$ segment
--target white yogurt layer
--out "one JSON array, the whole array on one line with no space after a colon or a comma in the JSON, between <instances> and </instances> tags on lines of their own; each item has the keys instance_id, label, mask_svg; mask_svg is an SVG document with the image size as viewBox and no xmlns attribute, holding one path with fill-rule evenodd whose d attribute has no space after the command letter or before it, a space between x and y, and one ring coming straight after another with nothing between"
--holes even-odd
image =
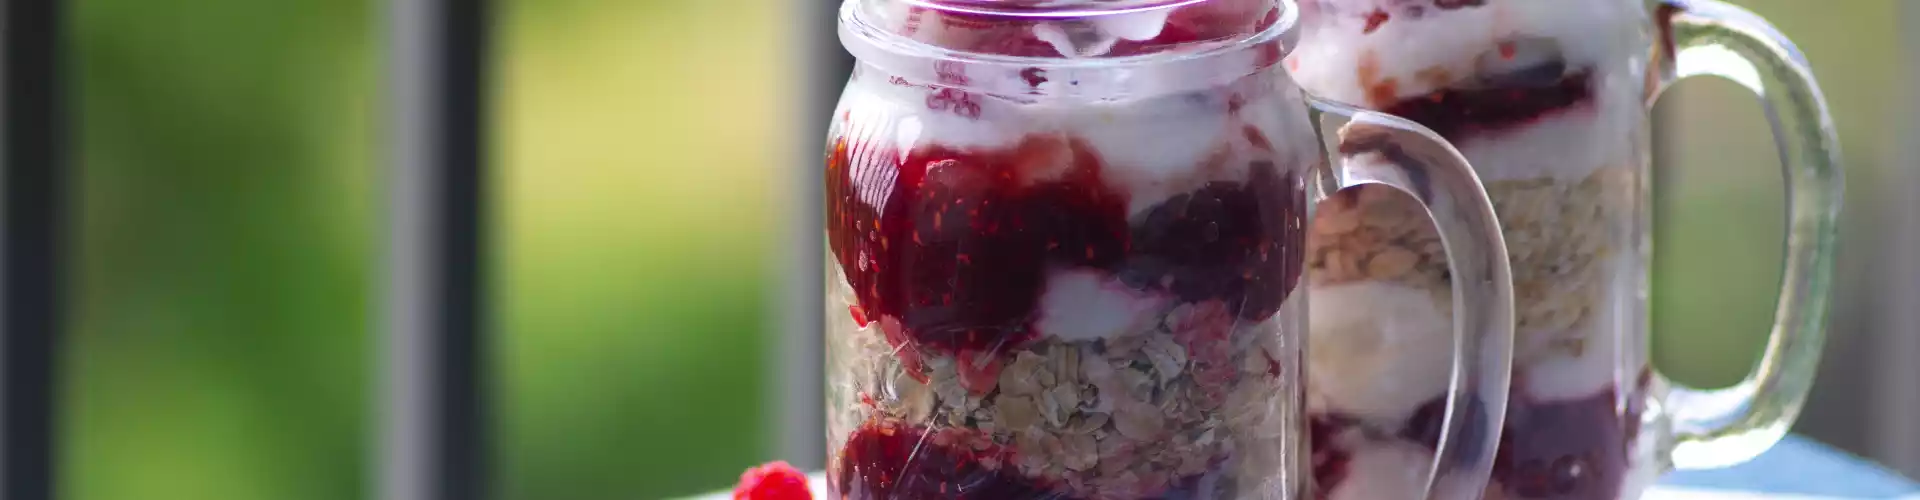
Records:
<instances>
[{"instance_id":1,"label":"white yogurt layer","mask_svg":"<svg viewBox=\"0 0 1920 500\"><path fill-rule=\"evenodd\" d=\"M1361 282L1314 288L1309 299L1309 368L1308 379L1315 403L1327 405L1331 410L1390 426L1403 421L1425 403L1446 394L1452 370L1453 335L1449 315L1441 310L1435 298L1426 291L1401 285L1376 282Z\"/></svg>"},{"instance_id":2,"label":"white yogurt layer","mask_svg":"<svg viewBox=\"0 0 1920 500\"><path fill-rule=\"evenodd\" d=\"M1106 273L1087 270L1068 270L1049 273L1040 305L1040 318L1036 325L1039 335L1056 337L1068 342L1113 338L1151 328L1153 323L1173 300L1169 295L1133 290Z\"/></svg>"},{"instance_id":3,"label":"white yogurt layer","mask_svg":"<svg viewBox=\"0 0 1920 500\"><path fill-rule=\"evenodd\" d=\"M1577 353L1567 349L1551 350L1548 355L1516 365L1516 373L1528 398L1534 401L1547 402L1585 399L1615 386L1617 380L1626 379L1619 372L1627 366L1619 356L1618 336L1609 332L1591 332L1584 340L1584 345Z\"/></svg>"},{"instance_id":4,"label":"white yogurt layer","mask_svg":"<svg viewBox=\"0 0 1920 500\"><path fill-rule=\"evenodd\" d=\"M1417 445L1399 440L1365 444L1353 450L1345 477L1331 489L1327 498L1331 500L1373 500L1421 498L1427 485L1427 479L1433 463L1432 453Z\"/></svg>"},{"instance_id":5,"label":"white yogurt layer","mask_svg":"<svg viewBox=\"0 0 1920 500\"><path fill-rule=\"evenodd\" d=\"M884 144L883 150L904 156L916 146L936 144L958 149L1009 148L1032 135L1077 139L1102 158L1104 181L1130 198L1130 215L1137 215L1172 196L1197 189L1209 181L1245 181L1249 163L1263 157L1272 159L1283 169L1305 164L1318 154L1316 144L1292 144L1307 136L1304 110L1289 85L1276 78L1255 78L1213 91L1124 100L1056 102L1027 102L955 90L942 94L925 86L896 84L875 70L855 77L842 97L839 131L850 138ZM1246 132L1251 125L1276 152L1258 150ZM1237 113L1229 113L1231 94L1249 96ZM1066 171L1035 172L1032 181L1051 180Z\"/></svg>"},{"instance_id":6,"label":"white yogurt layer","mask_svg":"<svg viewBox=\"0 0 1920 500\"><path fill-rule=\"evenodd\" d=\"M1366 500L1415 499L1424 497L1427 479L1434 463L1434 455L1424 447L1404 440L1362 442L1353 448L1345 477L1328 492L1327 500ZM1435 492L1456 491L1469 484L1467 475L1450 474L1437 481ZM1500 493L1502 486L1491 481L1485 488L1485 498L1492 499L1503 498Z\"/></svg>"},{"instance_id":7,"label":"white yogurt layer","mask_svg":"<svg viewBox=\"0 0 1920 500\"><path fill-rule=\"evenodd\" d=\"M841 126L846 136L872 141L890 141L899 154L904 155L916 145L934 142L957 148L987 148L1011 146L1027 134L1050 130L1049 125L1024 119L1025 112L1009 101L978 96L969 96L967 101L979 107L977 118L955 111L950 102L945 109L931 109L928 104L932 91L922 86L898 85L888 81L888 75L860 67L840 100Z\"/></svg>"}]
</instances>

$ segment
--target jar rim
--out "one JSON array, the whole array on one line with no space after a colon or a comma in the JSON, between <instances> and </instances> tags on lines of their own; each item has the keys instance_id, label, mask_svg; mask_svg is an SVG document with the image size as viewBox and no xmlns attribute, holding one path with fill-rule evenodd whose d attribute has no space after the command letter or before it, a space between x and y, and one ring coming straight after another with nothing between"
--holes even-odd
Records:
<instances>
[{"instance_id":1,"label":"jar rim","mask_svg":"<svg viewBox=\"0 0 1920 500\"><path fill-rule=\"evenodd\" d=\"M1223 40L1204 41L1171 50L1141 54L1090 57L1006 55L942 47L898 33L870 20L863 0L846 0L842 5L837 28L843 47L863 65L872 66L897 76L931 82L937 81L946 86L1001 94L1117 97L1172 92L1210 87L1267 69L1283 60L1296 44L1300 12L1295 0L1275 0L1279 17L1262 30ZM1135 2L1099 2L1120 6L1098 11L1036 8L1024 14L970 10L964 5L984 5L995 0L898 0L918 8L937 4L942 12L1013 17L1022 21L1068 22L1183 8L1221 0L1146 0ZM1053 89L1040 89L1023 83L1026 73L1038 69L1075 84ZM967 68L968 73L987 76L953 81L948 75L955 66ZM1174 78L1144 78L1146 72L1179 75ZM1087 5L1086 0L1069 0L1064 5ZM1080 85L1084 81L1105 83L1100 85Z\"/></svg>"}]
</instances>

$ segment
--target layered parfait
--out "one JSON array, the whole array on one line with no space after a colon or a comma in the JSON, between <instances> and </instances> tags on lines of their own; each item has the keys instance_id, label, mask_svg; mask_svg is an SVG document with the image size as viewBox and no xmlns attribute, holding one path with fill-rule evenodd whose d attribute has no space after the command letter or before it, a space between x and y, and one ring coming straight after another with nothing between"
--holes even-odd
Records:
<instances>
[{"instance_id":1,"label":"layered parfait","mask_svg":"<svg viewBox=\"0 0 1920 500\"><path fill-rule=\"evenodd\" d=\"M1640 307L1646 265L1636 232L1644 149L1645 62L1650 43L1641 2L1627 0L1305 0L1301 43L1285 62L1303 87L1325 97L1398 115L1422 123L1454 142L1479 172L1501 220L1513 268L1517 320L1513 384L1487 498L1596 500L1636 497L1657 468L1639 431L1649 382ZM1308 379L1315 445L1313 467L1320 498L1347 500L1415 498L1435 445L1450 371L1450 279L1439 237L1413 200L1381 187L1342 191L1323 205L1309 229L1307 280L1312 288Z\"/></svg>"},{"instance_id":2,"label":"layered parfait","mask_svg":"<svg viewBox=\"0 0 1920 500\"><path fill-rule=\"evenodd\" d=\"M927 3L854 0L843 14L843 37L860 61L833 119L826 169L829 484L840 499L1162 499L1295 498L1305 485L1303 408L1298 333L1305 316L1296 291L1305 261L1305 175L1318 156L1294 86L1278 70L1278 42L1225 53L1218 52L1274 25L1282 12L1274 1L1217 0L1189 6L1041 20L1014 15L926 7ZM1147 92L1142 82L1178 83L1195 77L1165 74L1134 56L1181 51L1233 69L1229 79ZM1098 58L1115 58L1113 69L1084 64Z\"/></svg>"}]
</instances>

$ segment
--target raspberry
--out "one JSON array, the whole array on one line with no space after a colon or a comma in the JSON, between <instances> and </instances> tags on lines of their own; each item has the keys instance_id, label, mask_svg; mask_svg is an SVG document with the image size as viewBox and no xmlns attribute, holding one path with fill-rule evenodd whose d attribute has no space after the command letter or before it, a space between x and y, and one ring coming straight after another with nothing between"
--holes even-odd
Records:
<instances>
[{"instance_id":1,"label":"raspberry","mask_svg":"<svg viewBox=\"0 0 1920 500\"><path fill-rule=\"evenodd\" d=\"M749 469L743 473L740 482L733 491L733 500L811 500L812 496L804 475L785 461L776 461Z\"/></svg>"},{"instance_id":2,"label":"raspberry","mask_svg":"<svg viewBox=\"0 0 1920 500\"><path fill-rule=\"evenodd\" d=\"M1057 137L1035 136L1010 149L971 151L934 146L915 148L907 154L861 154L874 146L853 145L835 149L827 168L829 242L866 316L897 320L902 331L887 333L896 348L906 341L934 353L974 352L993 357L1030 339L1046 271L1052 267L1106 269L1121 259L1127 247L1126 198L1106 186L1099 177L1100 161L1084 148Z\"/></svg>"},{"instance_id":3,"label":"raspberry","mask_svg":"<svg viewBox=\"0 0 1920 500\"><path fill-rule=\"evenodd\" d=\"M1249 183L1211 182L1197 191L1175 196L1149 210L1141 222L1132 228L1132 254L1122 271L1124 279L1134 283L1164 286L1187 302L1221 299L1243 319L1264 320L1272 316L1292 289L1300 273L1300 259L1295 250L1302 235L1299 215L1305 208L1288 187L1292 184L1272 163L1261 162L1252 166Z\"/></svg>"}]
</instances>

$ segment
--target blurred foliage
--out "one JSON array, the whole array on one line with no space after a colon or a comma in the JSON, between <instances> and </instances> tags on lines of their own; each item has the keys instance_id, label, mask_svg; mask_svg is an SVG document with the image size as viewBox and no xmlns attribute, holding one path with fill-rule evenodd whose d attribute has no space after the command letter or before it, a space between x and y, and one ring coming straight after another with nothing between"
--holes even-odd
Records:
<instances>
[{"instance_id":1,"label":"blurred foliage","mask_svg":"<svg viewBox=\"0 0 1920 500\"><path fill-rule=\"evenodd\" d=\"M383 186L380 165L382 3L377 2L201 0L84 0L73 15L82 161L76 332L67 360L63 469L70 499L338 499L367 497L371 484L378 255ZM496 253L501 489L509 499L655 498L717 488L770 453L766 362L778 219L785 202L789 112L783 3L546 0L505 3L496 71ZM1655 307L1661 365L1683 380L1715 386L1743 374L1769 320L1779 254L1778 176L1768 149L1746 146L1766 134L1749 100L1729 86L1687 85L1680 92L1683 146L1672 186L1662 185ZM1820 65L1852 158L1862 165L1882 146L1870 132L1887 111L1876 106L1893 69L1860 62L1892 51L1892 0L1825 3L1755 0Z\"/></svg>"},{"instance_id":2,"label":"blurred foliage","mask_svg":"<svg viewBox=\"0 0 1920 500\"><path fill-rule=\"evenodd\" d=\"M595 8L544 15L514 15L505 27L498 130L504 171L496 183L503 197L501 243L505 419L502 455L509 499L646 498L705 490L734 481L746 464L769 457L771 442L765 354L777 240L783 169L795 168L782 130L792 122L779 55L779 8L746 9L737 2L597 3Z\"/></svg>"},{"instance_id":3,"label":"blurred foliage","mask_svg":"<svg viewBox=\"0 0 1920 500\"><path fill-rule=\"evenodd\" d=\"M359 497L366 474L369 375L372 210L369 177L373 85L367 66L369 3L316 1L185 0L174 2L99 0L73 3L81 162L75 337L70 347L63 409L69 446L62 459L69 499L223 499L334 500Z\"/></svg>"},{"instance_id":4,"label":"blurred foliage","mask_svg":"<svg viewBox=\"0 0 1920 500\"><path fill-rule=\"evenodd\" d=\"M80 1L74 14L83 173L76 337L69 356L63 481L74 499L341 499L367 496L371 483L375 350L380 182L380 11L369 2L196 0L168 2ZM570 1L506 3L500 33L496 99L498 344L503 486L507 498L647 498L702 489L732 480L742 464L766 455L762 357L777 189L767 181L785 119L776 88L777 9L736 12L732 4Z\"/></svg>"}]
</instances>

